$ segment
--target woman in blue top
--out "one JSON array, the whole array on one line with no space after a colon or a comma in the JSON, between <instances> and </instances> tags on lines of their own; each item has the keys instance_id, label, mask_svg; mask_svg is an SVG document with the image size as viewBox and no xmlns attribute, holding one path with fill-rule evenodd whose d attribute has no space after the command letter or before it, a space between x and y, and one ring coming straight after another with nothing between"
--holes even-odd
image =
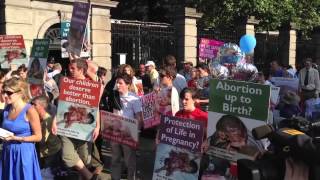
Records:
<instances>
[{"instance_id":1,"label":"woman in blue top","mask_svg":"<svg viewBox=\"0 0 320 180\"><path fill-rule=\"evenodd\" d=\"M34 107L27 103L29 99L27 91L27 83L17 78L12 78L4 82L2 94L7 105L4 110L2 128L12 132L15 135L4 138L3 149L0 162L0 178L3 180L41 180L41 175L36 151L34 143L40 141L42 136L39 116Z\"/></svg>"}]
</instances>

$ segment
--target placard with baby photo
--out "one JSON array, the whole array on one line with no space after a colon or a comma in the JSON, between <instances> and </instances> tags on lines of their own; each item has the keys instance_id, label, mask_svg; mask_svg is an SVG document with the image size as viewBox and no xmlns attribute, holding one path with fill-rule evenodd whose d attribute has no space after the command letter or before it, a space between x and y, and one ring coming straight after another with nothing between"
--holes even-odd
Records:
<instances>
[{"instance_id":1,"label":"placard with baby photo","mask_svg":"<svg viewBox=\"0 0 320 180\"><path fill-rule=\"evenodd\" d=\"M258 154L264 150L265 146L263 142L254 139L251 133L251 130L256 127L266 124L268 119L270 102L270 86L240 81L223 80L213 79L210 84L209 114L207 136L207 143L209 147L206 153L209 156L204 156L204 160L208 163L204 170L203 180L209 177L222 178L237 177L236 167L237 167L236 161L241 158L250 159L254 159Z\"/></svg>"}]
</instances>

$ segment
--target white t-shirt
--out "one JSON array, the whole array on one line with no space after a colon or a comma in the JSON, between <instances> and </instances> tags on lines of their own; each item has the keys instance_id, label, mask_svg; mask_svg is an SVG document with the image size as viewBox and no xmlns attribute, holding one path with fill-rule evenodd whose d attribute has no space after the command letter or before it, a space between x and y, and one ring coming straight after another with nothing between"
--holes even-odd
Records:
<instances>
[{"instance_id":1,"label":"white t-shirt","mask_svg":"<svg viewBox=\"0 0 320 180\"><path fill-rule=\"evenodd\" d=\"M114 110L114 113L120 115L121 115L128 118L135 119L134 115L139 112L142 112L142 105L139 96L131 92L127 92L129 93L125 95L120 95L120 102L121 100L122 109L120 110Z\"/></svg>"},{"instance_id":2,"label":"white t-shirt","mask_svg":"<svg viewBox=\"0 0 320 180\"><path fill-rule=\"evenodd\" d=\"M173 86L175 87L178 92L179 95L181 91L186 87L187 87L187 83L185 77L178 73L177 72L176 77L173 82Z\"/></svg>"}]
</instances>

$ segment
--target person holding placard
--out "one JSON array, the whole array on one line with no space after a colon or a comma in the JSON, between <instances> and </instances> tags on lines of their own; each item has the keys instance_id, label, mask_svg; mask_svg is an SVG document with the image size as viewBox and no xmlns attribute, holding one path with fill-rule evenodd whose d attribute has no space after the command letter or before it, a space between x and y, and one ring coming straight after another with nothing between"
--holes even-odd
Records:
<instances>
[{"instance_id":1,"label":"person holding placard","mask_svg":"<svg viewBox=\"0 0 320 180\"><path fill-rule=\"evenodd\" d=\"M61 148L61 143L59 138L51 132L52 123L56 115L56 107L53 105L49 104L49 99L45 96L38 96L34 98L33 98L31 102L38 113L40 117L42 134L42 139L39 143L39 149L40 159L40 166L43 168L53 168L54 166L58 161L59 160L55 157L60 154L59 153Z\"/></svg>"},{"instance_id":2,"label":"person holding placard","mask_svg":"<svg viewBox=\"0 0 320 180\"><path fill-rule=\"evenodd\" d=\"M3 149L1 156L2 156L0 164L0 176L2 180L12 180L23 179L42 180L37 154L34 143L40 141L42 137L39 115L33 106L27 103L29 100L27 84L22 80L18 78L12 78L4 82L2 94L3 94L7 105L4 109L2 127L7 130L12 132L15 135L4 138Z\"/></svg>"},{"instance_id":3,"label":"person holding placard","mask_svg":"<svg viewBox=\"0 0 320 180\"><path fill-rule=\"evenodd\" d=\"M132 77L125 73L117 74L116 81L116 93L120 96L114 96L109 99L110 106L112 106L113 113L132 119L136 119L141 128L143 124L142 115L142 105L139 97L134 93L130 92L129 88L132 83ZM131 148L127 145L111 142L112 156L112 160L111 167L112 171L111 176L113 180L121 180L121 173L122 161L121 163L122 155L123 151L123 157L128 170L128 180L132 180L135 179L136 167L136 150Z\"/></svg>"},{"instance_id":4,"label":"person holding placard","mask_svg":"<svg viewBox=\"0 0 320 180\"><path fill-rule=\"evenodd\" d=\"M159 74L160 80L162 87L158 95L157 99L159 103L156 104L156 108L159 114L173 116L179 111L179 95L177 90L173 85L173 80L175 79L176 75L176 71L174 67L168 66L163 69L159 69Z\"/></svg>"},{"instance_id":5,"label":"person holding placard","mask_svg":"<svg viewBox=\"0 0 320 180\"><path fill-rule=\"evenodd\" d=\"M90 172L86 166L89 162L89 155L91 155L92 144L82 140L79 140L63 136L61 136L62 148L62 159L66 166L72 168L70 167L75 167L84 178L88 180L91 179L97 179L99 175L96 173L94 174ZM83 59L74 59L70 61L68 68L70 73L68 77L75 79L88 79L90 78L85 76L88 68L87 62ZM96 124L96 127L93 132L93 141L95 141L99 134L100 128L100 121L98 120ZM52 130L56 134L57 130L56 122L54 121Z\"/></svg>"},{"instance_id":6,"label":"person holding placard","mask_svg":"<svg viewBox=\"0 0 320 180\"><path fill-rule=\"evenodd\" d=\"M203 121L205 123L205 127L207 127L208 115L208 113L203 111L198 108L195 107L195 101L197 98L197 93L193 90L189 88L184 88L181 92L180 94L180 98L183 106L181 111L180 109L175 115L176 117L180 117L182 118L195 120L199 121Z\"/></svg>"}]
</instances>

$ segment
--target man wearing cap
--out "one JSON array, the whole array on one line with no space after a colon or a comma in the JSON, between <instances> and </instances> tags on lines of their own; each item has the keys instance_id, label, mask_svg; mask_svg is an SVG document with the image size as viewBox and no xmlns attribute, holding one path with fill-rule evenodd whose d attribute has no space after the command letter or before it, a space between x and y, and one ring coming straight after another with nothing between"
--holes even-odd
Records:
<instances>
[{"instance_id":1,"label":"man wearing cap","mask_svg":"<svg viewBox=\"0 0 320 180\"><path fill-rule=\"evenodd\" d=\"M158 82L158 80L159 74L155 68L156 68L155 63L152 61L147 61L147 63L145 65L147 72L148 74L149 72L151 82L153 86L157 84Z\"/></svg>"},{"instance_id":2,"label":"man wearing cap","mask_svg":"<svg viewBox=\"0 0 320 180\"><path fill-rule=\"evenodd\" d=\"M179 71L179 74L183 75L188 83L189 80L191 80L191 70L193 66L193 63L190 61L184 61L182 62L183 66L183 69Z\"/></svg>"}]
</instances>

